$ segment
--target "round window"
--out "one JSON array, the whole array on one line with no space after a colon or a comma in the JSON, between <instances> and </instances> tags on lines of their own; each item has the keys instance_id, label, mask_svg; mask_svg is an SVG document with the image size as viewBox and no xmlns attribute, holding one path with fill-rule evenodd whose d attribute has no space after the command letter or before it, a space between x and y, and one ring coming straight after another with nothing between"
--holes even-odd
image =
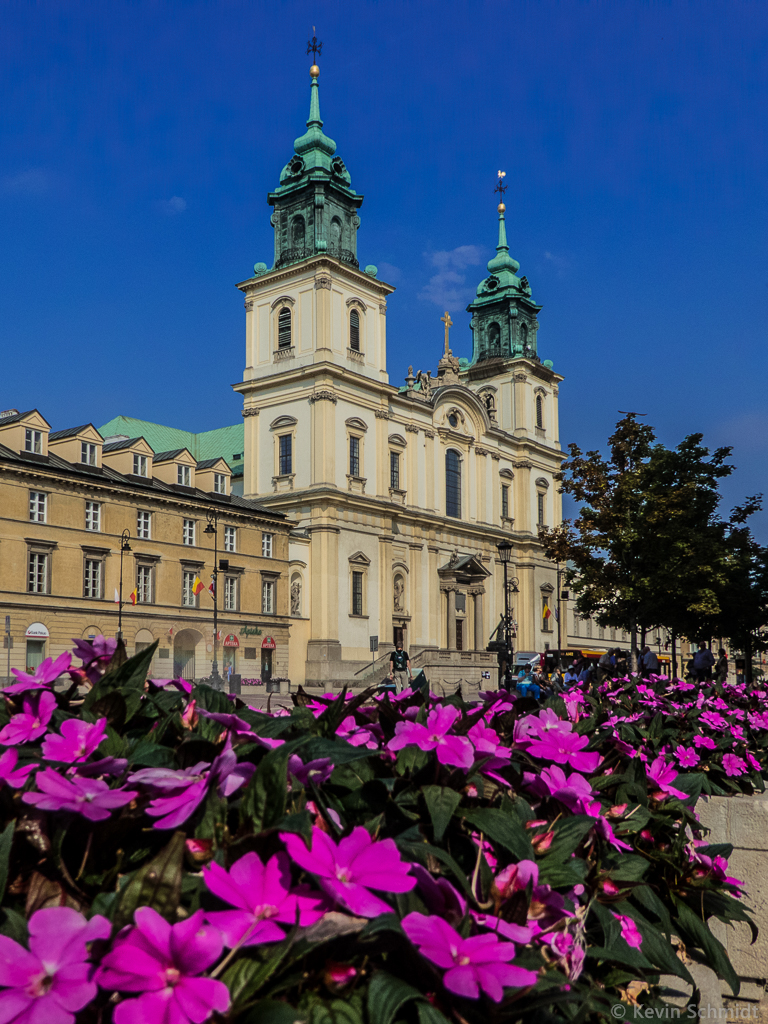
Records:
<instances>
[{"instance_id":1,"label":"round window","mask_svg":"<svg viewBox=\"0 0 768 1024\"><path fill-rule=\"evenodd\" d=\"M457 415L452 413L448 416L448 421L451 427L456 428L459 422Z\"/></svg>"}]
</instances>

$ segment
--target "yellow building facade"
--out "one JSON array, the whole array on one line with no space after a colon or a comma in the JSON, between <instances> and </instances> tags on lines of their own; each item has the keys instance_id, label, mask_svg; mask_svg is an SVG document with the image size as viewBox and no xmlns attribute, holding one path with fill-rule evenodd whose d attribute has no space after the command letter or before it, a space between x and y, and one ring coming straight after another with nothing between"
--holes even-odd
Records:
<instances>
[{"instance_id":1,"label":"yellow building facade","mask_svg":"<svg viewBox=\"0 0 768 1024\"><path fill-rule=\"evenodd\" d=\"M72 639L118 634L120 591L123 597L122 631L129 655L159 640L151 671L157 678L210 676L214 651L213 596L209 588L218 562L218 667L221 674L233 673L247 680L287 676L289 624L288 523L281 513L230 493L231 471L223 457L197 461L186 448L157 454L142 437L105 439L91 424L54 432L39 411L19 412L0 413L0 615L9 616L10 628L5 634L0 676L7 676L9 666L24 670L72 648Z\"/></svg>"},{"instance_id":2,"label":"yellow building facade","mask_svg":"<svg viewBox=\"0 0 768 1024\"><path fill-rule=\"evenodd\" d=\"M318 69L313 66L309 122L270 199L276 248L273 265L256 264L254 276L238 285L244 296L246 315L245 371L235 389L244 396L244 495L287 515L293 527L289 545L292 627L290 678L317 685L370 682L387 673L389 650L402 638L415 668L425 667L431 682L480 681L484 673L496 677L495 658L486 649L504 611L503 572L496 545L507 538L513 545L510 594L519 650L537 651L553 646L554 618L545 612L553 603L557 570L543 555L537 527L561 522L561 501L555 481L562 460L557 409L561 377L537 356L538 307L507 246L504 203L498 205L498 250L469 308L473 359L457 359L451 349L457 330L446 313L431 339L414 339L414 351L438 372L409 369L403 385L391 384L387 364L387 304L395 289L357 261L358 210L362 202L319 117Z\"/></svg>"}]
</instances>

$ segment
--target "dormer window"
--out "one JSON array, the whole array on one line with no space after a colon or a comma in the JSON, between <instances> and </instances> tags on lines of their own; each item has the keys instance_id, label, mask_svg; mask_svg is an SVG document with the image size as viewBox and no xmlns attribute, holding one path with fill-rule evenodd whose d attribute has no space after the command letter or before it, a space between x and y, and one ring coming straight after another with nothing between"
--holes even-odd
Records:
<instances>
[{"instance_id":1,"label":"dormer window","mask_svg":"<svg viewBox=\"0 0 768 1024\"><path fill-rule=\"evenodd\" d=\"M85 442L81 442L81 463L92 466L97 466L97 445Z\"/></svg>"},{"instance_id":2,"label":"dormer window","mask_svg":"<svg viewBox=\"0 0 768 1024\"><path fill-rule=\"evenodd\" d=\"M223 474L215 473L213 478L214 488L213 486L214 493L221 494L226 494L226 476Z\"/></svg>"},{"instance_id":3,"label":"dormer window","mask_svg":"<svg viewBox=\"0 0 768 1024\"><path fill-rule=\"evenodd\" d=\"M191 470L190 466L180 465L177 468L177 483L182 486L191 487Z\"/></svg>"},{"instance_id":4,"label":"dormer window","mask_svg":"<svg viewBox=\"0 0 768 1024\"><path fill-rule=\"evenodd\" d=\"M146 456L134 453L133 458L133 475L144 477L148 477L148 460Z\"/></svg>"},{"instance_id":5,"label":"dormer window","mask_svg":"<svg viewBox=\"0 0 768 1024\"><path fill-rule=\"evenodd\" d=\"M283 307L278 316L278 349L286 349L291 347L291 310L287 307Z\"/></svg>"},{"instance_id":6,"label":"dormer window","mask_svg":"<svg viewBox=\"0 0 768 1024\"><path fill-rule=\"evenodd\" d=\"M350 327L350 348L354 351L360 351L360 321L359 312L353 308L350 313L350 317L349 321Z\"/></svg>"},{"instance_id":7,"label":"dormer window","mask_svg":"<svg viewBox=\"0 0 768 1024\"><path fill-rule=\"evenodd\" d=\"M26 428L25 431L25 451L36 454L42 454L42 431Z\"/></svg>"}]
</instances>

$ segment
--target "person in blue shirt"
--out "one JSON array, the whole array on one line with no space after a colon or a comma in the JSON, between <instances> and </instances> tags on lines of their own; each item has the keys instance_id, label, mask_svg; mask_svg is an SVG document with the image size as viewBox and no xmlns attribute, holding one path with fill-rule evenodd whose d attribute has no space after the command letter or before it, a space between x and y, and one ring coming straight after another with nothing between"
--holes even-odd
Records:
<instances>
[{"instance_id":1,"label":"person in blue shirt","mask_svg":"<svg viewBox=\"0 0 768 1024\"><path fill-rule=\"evenodd\" d=\"M566 684L571 684L577 682L579 679L579 675L576 663L572 663L568 668L564 676L563 682Z\"/></svg>"},{"instance_id":2,"label":"person in blue shirt","mask_svg":"<svg viewBox=\"0 0 768 1024\"><path fill-rule=\"evenodd\" d=\"M533 697L538 700L540 698L541 692L539 685L534 679L531 666L529 663L518 677L518 681L516 689L517 694L521 697Z\"/></svg>"}]
</instances>

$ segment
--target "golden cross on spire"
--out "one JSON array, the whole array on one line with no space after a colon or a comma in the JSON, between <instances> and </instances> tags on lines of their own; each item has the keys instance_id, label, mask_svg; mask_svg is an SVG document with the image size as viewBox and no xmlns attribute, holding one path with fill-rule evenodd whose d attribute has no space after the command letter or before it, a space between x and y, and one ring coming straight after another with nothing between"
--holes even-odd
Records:
<instances>
[{"instance_id":1,"label":"golden cross on spire","mask_svg":"<svg viewBox=\"0 0 768 1024\"><path fill-rule=\"evenodd\" d=\"M451 352L449 346L449 329L453 324L448 311L446 311L443 317L440 318L445 325L445 357L451 356Z\"/></svg>"}]
</instances>

